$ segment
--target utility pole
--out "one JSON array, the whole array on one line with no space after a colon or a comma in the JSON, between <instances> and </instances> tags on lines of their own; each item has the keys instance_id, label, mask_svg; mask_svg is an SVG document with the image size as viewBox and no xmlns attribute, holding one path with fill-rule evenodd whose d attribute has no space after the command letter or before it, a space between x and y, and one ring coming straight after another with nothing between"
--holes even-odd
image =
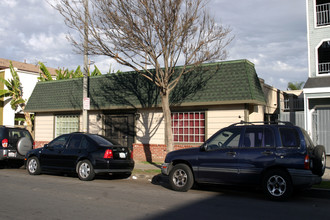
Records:
<instances>
[{"instance_id":1,"label":"utility pole","mask_svg":"<svg viewBox=\"0 0 330 220\"><path fill-rule=\"evenodd\" d=\"M85 12L84 31L84 45L83 43L84 49L84 58L83 85L83 116L82 120L83 132L87 132L89 131L88 126L89 128L88 119L88 111L90 108L90 101L88 91L88 43L88 18L89 14L88 7L88 0L83 0L84 8Z\"/></svg>"}]
</instances>

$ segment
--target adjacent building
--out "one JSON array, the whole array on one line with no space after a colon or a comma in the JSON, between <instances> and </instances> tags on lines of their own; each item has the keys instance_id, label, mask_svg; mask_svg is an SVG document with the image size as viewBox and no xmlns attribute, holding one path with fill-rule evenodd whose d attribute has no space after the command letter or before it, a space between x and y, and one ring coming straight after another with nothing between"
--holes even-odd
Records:
<instances>
[{"instance_id":1,"label":"adjacent building","mask_svg":"<svg viewBox=\"0 0 330 220\"><path fill-rule=\"evenodd\" d=\"M23 62L12 61L13 66L17 72L20 79L22 85L23 97L24 99L28 100L38 80L40 73L39 66L32 64L30 64ZM21 125L23 122L24 116L20 109L16 111L13 110L10 105L10 98L9 97L5 98L0 98L0 125L8 125L12 126L17 125ZM9 66L10 66L10 60L0 58L0 77L7 80L12 78ZM55 69L49 68L51 74L55 75ZM0 89L6 89L4 84L0 83Z\"/></svg>"},{"instance_id":2,"label":"adjacent building","mask_svg":"<svg viewBox=\"0 0 330 220\"><path fill-rule=\"evenodd\" d=\"M306 130L311 134L314 142L325 145L327 154L330 155L330 73L330 0L306 0L307 14L308 47L309 65L309 77L304 87L303 92L304 93L305 123Z\"/></svg>"}]
</instances>

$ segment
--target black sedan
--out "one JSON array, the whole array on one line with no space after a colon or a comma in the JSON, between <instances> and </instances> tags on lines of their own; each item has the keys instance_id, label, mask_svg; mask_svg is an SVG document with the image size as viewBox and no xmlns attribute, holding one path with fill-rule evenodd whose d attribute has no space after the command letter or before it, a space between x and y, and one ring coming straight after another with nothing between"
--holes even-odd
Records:
<instances>
[{"instance_id":1,"label":"black sedan","mask_svg":"<svg viewBox=\"0 0 330 220\"><path fill-rule=\"evenodd\" d=\"M80 180L88 181L94 179L95 175L101 173L117 173L125 175L130 175L134 167L133 152L127 147L123 147L103 136L85 133L72 133L62 135L56 138L48 144L41 148L34 149L28 152L25 157L25 165L30 175L37 175L44 171L72 173L77 173Z\"/></svg>"}]
</instances>

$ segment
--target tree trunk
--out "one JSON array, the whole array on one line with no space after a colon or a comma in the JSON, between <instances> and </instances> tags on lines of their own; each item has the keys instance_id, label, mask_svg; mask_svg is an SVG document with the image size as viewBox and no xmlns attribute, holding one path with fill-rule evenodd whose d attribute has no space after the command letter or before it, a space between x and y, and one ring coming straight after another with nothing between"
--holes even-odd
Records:
<instances>
[{"instance_id":1,"label":"tree trunk","mask_svg":"<svg viewBox=\"0 0 330 220\"><path fill-rule=\"evenodd\" d=\"M24 113L25 121L27 126L27 130L29 131L31 135L33 135L32 130L32 122L31 117L29 113L24 111L25 109L25 103L21 105L21 108Z\"/></svg>"},{"instance_id":2,"label":"tree trunk","mask_svg":"<svg viewBox=\"0 0 330 220\"><path fill-rule=\"evenodd\" d=\"M162 108L164 116L165 128L165 143L167 152L170 152L174 150L174 146L173 139L171 121L171 111L169 105L169 97L168 93L165 93L165 94L161 92L162 104Z\"/></svg>"},{"instance_id":3,"label":"tree trunk","mask_svg":"<svg viewBox=\"0 0 330 220\"><path fill-rule=\"evenodd\" d=\"M27 129L30 133L32 136L32 123L30 114L28 112L24 112L25 120L27 125Z\"/></svg>"}]
</instances>

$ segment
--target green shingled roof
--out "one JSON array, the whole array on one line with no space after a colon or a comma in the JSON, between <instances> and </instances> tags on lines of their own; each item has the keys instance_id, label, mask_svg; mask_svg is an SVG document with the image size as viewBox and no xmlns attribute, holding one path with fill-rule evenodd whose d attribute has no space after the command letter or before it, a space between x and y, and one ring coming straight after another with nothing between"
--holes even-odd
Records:
<instances>
[{"instance_id":1,"label":"green shingled roof","mask_svg":"<svg viewBox=\"0 0 330 220\"><path fill-rule=\"evenodd\" d=\"M207 105L230 104L244 103L259 104L265 104L265 100L263 92L253 64L246 60L238 60L207 64L203 65L195 71L184 77L176 88L172 91L171 102L171 106L192 106ZM89 81L89 95L91 102L91 110L104 109L148 108L149 107L159 106L160 102L159 92L157 88L149 81L135 72L128 72L124 73L114 74L91 77ZM48 112L82 110L82 78L74 79L43 82L38 82L28 102L25 110L29 112Z\"/></svg>"}]
</instances>

